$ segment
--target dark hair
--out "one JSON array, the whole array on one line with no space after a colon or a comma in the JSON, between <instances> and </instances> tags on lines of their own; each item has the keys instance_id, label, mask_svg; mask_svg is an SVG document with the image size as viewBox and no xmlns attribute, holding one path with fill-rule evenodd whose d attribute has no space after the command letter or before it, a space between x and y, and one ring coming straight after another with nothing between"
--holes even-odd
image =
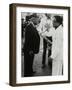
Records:
<instances>
[{"instance_id":1,"label":"dark hair","mask_svg":"<svg viewBox=\"0 0 72 90\"><path fill-rule=\"evenodd\" d=\"M54 16L56 20L56 22L60 23L58 24L63 24L63 17L59 16Z\"/></svg>"},{"instance_id":2,"label":"dark hair","mask_svg":"<svg viewBox=\"0 0 72 90\"><path fill-rule=\"evenodd\" d=\"M51 15L46 13L45 12L45 16L49 19L51 18Z\"/></svg>"},{"instance_id":3,"label":"dark hair","mask_svg":"<svg viewBox=\"0 0 72 90\"><path fill-rule=\"evenodd\" d=\"M30 16L26 16L26 21L29 21L30 20Z\"/></svg>"}]
</instances>

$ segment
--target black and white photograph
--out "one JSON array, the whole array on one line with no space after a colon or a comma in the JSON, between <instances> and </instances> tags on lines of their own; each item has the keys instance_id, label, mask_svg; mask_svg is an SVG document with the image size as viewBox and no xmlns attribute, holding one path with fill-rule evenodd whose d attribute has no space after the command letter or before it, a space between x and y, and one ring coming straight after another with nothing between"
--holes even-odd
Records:
<instances>
[{"instance_id":1,"label":"black and white photograph","mask_svg":"<svg viewBox=\"0 0 72 90\"><path fill-rule=\"evenodd\" d=\"M9 17L11 18L11 27L10 25L11 33L11 46L10 50L11 48L10 67L10 84L13 85L34 85L49 84L66 83L70 82L70 9L69 7L61 6L36 5L18 4L12 4L11 9L10 7L11 13L11 14L9 15L13 15L13 18Z\"/></svg>"},{"instance_id":2,"label":"black and white photograph","mask_svg":"<svg viewBox=\"0 0 72 90\"><path fill-rule=\"evenodd\" d=\"M50 76L63 75L63 15L58 14L42 13L31 13L27 12L29 13L22 12L21 15L21 37L22 43L21 41L22 47L22 55L21 53L22 57L21 56L22 63L21 61L22 65L21 65L22 67L22 77L26 77L41 76Z\"/></svg>"}]
</instances>

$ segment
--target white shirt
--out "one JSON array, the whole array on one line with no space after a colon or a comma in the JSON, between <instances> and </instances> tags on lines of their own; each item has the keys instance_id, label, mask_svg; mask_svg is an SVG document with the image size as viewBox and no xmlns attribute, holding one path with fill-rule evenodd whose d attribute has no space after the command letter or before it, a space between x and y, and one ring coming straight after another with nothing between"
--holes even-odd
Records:
<instances>
[{"instance_id":1,"label":"white shirt","mask_svg":"<svg viewBox=\"0 0 72 90\"><path fill-rule=\"evenodd\" d=\"M52 41L53 39L52 46L52 55L51 56L53 59L57 57L62 58L63 58L63 28L61 24L55 31L54 28L49 31L51 32L47 32L43 33L44 37L45 35L48 36L52 36Z\"/></svg>"}]
</instances>

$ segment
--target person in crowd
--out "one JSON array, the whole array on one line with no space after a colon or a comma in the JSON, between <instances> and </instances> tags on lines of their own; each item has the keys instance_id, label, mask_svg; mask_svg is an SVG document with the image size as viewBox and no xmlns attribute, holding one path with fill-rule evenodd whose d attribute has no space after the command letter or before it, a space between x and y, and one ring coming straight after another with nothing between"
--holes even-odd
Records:
<instances>
[{"instance_id":1,"label":"person in crowd","mask_svg":"<svg viewBox=\"0 0 72 90\"><path fill-rule=\"evenodd\" d=\"M23 39L24 37L25 29L29 22L29 20L30 16L28 15L24 18L26 19L22 18L21 20L22 30L22 35L21 33Z\"/></svg>"},{"instance_id":2,"label":"person in crowd","mask_svg":"<svg viewBox=\"0 0 72 90\"><path fill-rule=\"evenodd\" d=\"M48 35L46 36L52 36L53 40L52 45L52 54L49 58L52 62L52 73L53 77L55 75L62 75L63 73L63 24L62 26L63 22L63 18L60 16L54 16L53 24L53 28L54 26L55 30L52 30L53 32L54 33L46 32L42 35L44 36Z\"/></svg>"},{"instance_id":3,"label":"person in crowd","mask_svg":"<svg viewBox=\"0 0 72 90\"><path fill-rule=\"evenodd\" d=\"M22 35L21 33L22 39L22 53L24 53L24 49L23 51L24 47L25 37L25 30L27 25L28 25L30 21L29 18L30 20L30 15L28 15L25 17L25 21L23 18L22 21Z\"/></svg>"},{"instance_id":4,"label":"person in crowd","mask_svg":"<svg viewBox=\"0 0 72 90\"><path fill-rule=\"evenodd\" d=\"M26 26L25 33L25 37L24 50L24 76L27 77L32 76L35 72L33 70L33 63L35 54L38 54L39 50L40 42L40 37L36 28L36 26L38 23L38 17L35 13L31 15L30 15L29 19L30 17L29 21L30 20L28 25Z\"/></svg>"},{"instance_id":5,"label":"person in crowd","mask_svg":"<svg viewBox=\"0 0 72 90\"><path fill-rule=\"evenodd\" d=\"M43 49L42 62L42 68L45 68L46 64L46 53L48 49L48 59L51 54L51 46L53 45L46 41L49 40L52 42L52 36L45 36L45 38L43 38ZM49 14L44 14L41 20L41 22L39 28L38 28L40 33L44 33L46 30L50 30L48 29L50 28L52 24L51 19ZM47 48L50 47L50 49Z\"/></svg>"}]
</instances>

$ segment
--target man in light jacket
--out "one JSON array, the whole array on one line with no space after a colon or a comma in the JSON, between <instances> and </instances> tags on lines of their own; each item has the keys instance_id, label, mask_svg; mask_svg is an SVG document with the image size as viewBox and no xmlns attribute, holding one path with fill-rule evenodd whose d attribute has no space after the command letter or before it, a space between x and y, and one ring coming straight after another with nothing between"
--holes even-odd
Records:
<instances>
[{"instance_id":1,"label":"man in light jacket","mask_svg":"<svg viewBox=\"0 0 72 90\"><path fill-rule=\"evenodd\" d=\"M56 29L54 30L53 28L53 31L52 29L53 33L49 32L45 32L43 35L43 36L47 35L48 36L52 36L53 41L52 44L52 54L49 59L52 60L52 74L53 76L58 75L62 75L63 73L63 27L62 22L63 20L61 16L54 16L53 27Z\"/></svg>"}]
</instances>

